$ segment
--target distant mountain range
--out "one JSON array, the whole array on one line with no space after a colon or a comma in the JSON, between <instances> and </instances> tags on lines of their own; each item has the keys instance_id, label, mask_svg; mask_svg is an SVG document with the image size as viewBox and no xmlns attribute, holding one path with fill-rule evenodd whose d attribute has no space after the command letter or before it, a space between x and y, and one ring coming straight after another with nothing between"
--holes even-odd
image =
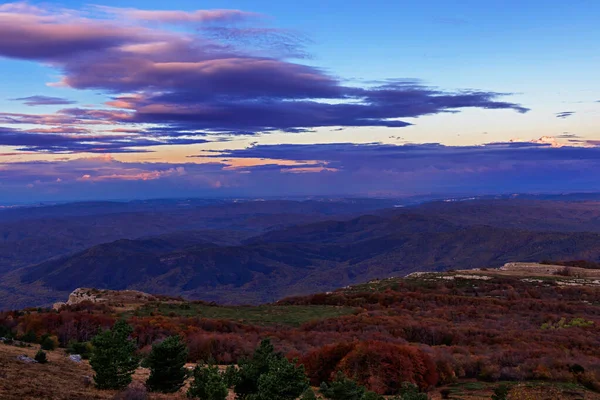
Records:
<instances>
[{"instance_id":1,"label":"distant mountain range","mask_svg":"<svg viewBox=\"0 0 600 400\"><path fill-rule=\"evenodd\" d=\"M503 199L462 202L435 202L400 208L390 208L389 203L372 201L271 201L213 204L130 212L75 215L52 218L21 219L0 223L1 253L4 271L0 285L0 305L11 308L52 302L83 286L104 289L135 289L153 293L175 295L224 303L257 303L273 301L285 296L325 291L379 277L398 276L417 271L500 266L507 262L573 259L600 260L600 202L592 201L577 202Z\"/></svg>"}]
</instances>

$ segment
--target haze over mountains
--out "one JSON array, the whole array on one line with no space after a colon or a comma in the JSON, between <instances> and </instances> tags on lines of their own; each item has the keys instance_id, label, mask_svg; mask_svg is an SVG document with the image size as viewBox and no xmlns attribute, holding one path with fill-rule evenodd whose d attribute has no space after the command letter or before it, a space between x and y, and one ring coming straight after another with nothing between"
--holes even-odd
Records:
<instances>
[{"instance_id":1,"label":"haze over mountains","mask_svg":"<svg viewBox=\"0 0 600 400\"><path fill-rule=\"evenodd\" d=\"M227 200L170 200L121 203L82 203L0 211L0 303L4 309L53 303L78 287L91 287L111 289L135 289L158 294L181 295L191 298L229 303L258 303L274 301L285 296L325 291L375 278L398 276L417 271L500 266L507 262L571 259L600 260L600 200L564 196L542 200L538 198L432 202L398 208L394 200L352 199L284 200L235 202ZM562 201L575 198L581 201Z\"/></svg>"}]
</instances>

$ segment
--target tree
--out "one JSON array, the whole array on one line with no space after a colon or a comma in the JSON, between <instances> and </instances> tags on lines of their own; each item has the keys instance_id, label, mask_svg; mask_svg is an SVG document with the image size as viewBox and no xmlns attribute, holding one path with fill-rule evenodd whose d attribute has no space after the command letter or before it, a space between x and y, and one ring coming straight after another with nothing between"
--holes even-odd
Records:
<instances>
[{"instance_id":1,"label":"tree","mask_svg":"<svg viewBox=\"0 0 600 400\"><path fill-rule=\"evenodd\" d=\"M187 397L205 400L226 400L228 393L228 387L223 376L219 371L218 366L211 364L204 365L197 365L192 374L194 378L187 393Z\"/></svg>"},{"instance_id":2,"label":"tree","mask_svg":"<svg viewBox=\"0 0 600 400\"><path fill-rule=\"evenodd\" d=\"M237 381L234 387L234 390L238 398L243 400L248 398L249 395L254 394L258 392L258 381L261 375L267 373L269 369L269 363L275 355L274 348L269 339L264 339L259 345L250 359L242 359L239 363L239 368Z\"/></svg>"},{"instance_id":3,"label":"tree","mask_svg":"<svg viewBox=\"0 0 600 400\"><path fill-rule=\"evenodd\" d=\"M90 360L90 364L95 372L94 380L98 389L122 389L128 386L132 379L131 377L138 366L140 360L135 356L136 344L129 337L133 330L125 321L121 320L114 324L113 328L109 330L101 332L92 339L93 351Z\"/></svg>"},{"instance_id":4,"label":"tree","mask_svg":"<svg viewBox=\"0 0 600 400\"><path fill-rule=\"evenodd\" d=\"M366 392L365 388L354 381L346 377L343 373L338 371L334 380L330 383L323 382L320 387L320 392L326 399L337 400L362 400Z\"/></svg>"},{"instance_id":5,"label":"tree","mask_svg":"<svg viewBox=\"0 0 600 400\"><path fill-rule=\"evenodd\" d=\"M34 360L41 364L47 363L47 357L46 353L42 350L40 349L35 355Z\"/></svg>"},{"instance_id":6,"label":"tree","mask_svg":"<svg viewBox=\"0 0 600 400\"><path fill-rule=\"evenodd\" d=\"M492 396L492 400L506 400L510 389L508 385L504 383L502 383L497 387L495 388L494 393Z\"/></svg>"},{"instance_id":7,"label":"tree","mask_svg":"<svg viewBox=\"0 0 600 400\"><path fill-rule=\"evenodd\" d=\"M300 400L317 400L317 398L312 388L308 388L302 395L300 398Z\"/></svg>"},{"instance_id":8,"label":"tree","mask_svg":"<svg viewBox=\"0 0 600 400\"><path fill-rule=\"evenodd\" d=\"M55 336L46 335L42 336L41 344L41 348L44 350L54 350L57 346L58 348L58 340L56 336Z\"/></svg>"},{"instance_id":9,"label":"tree","mask_svg":"<svg viewBox=\"0 0 600 400\"><path fill-rule=\"evenodd\" d=\"M396 400L427 400L428 398L427 394L419 392L418 386L410 382L403 382L401 386L400 392L400 396L393 399Z\"/></svg>"},{"instance_id":10,"label":"tree","mask_svg":"<svg viewBox=\"0 0 600 400\"><path fill-rule=\"evenodd\" d=\"M233 365L229 365L226 369L223 375L223 378L224 382L228 388L234 387L237 384L239 376L239 372L237 368Z\"/></svg>"},{"instance_id":11,"label":"tree","mask_svg":"<svg viewBox=\"0 0 600 400\"><path fill-rule=\"evenodd\" d=\"M362 400L385 400L384 397L376 393L371 391L368 391L363 395Z\"/></svg>"},{"instance_id":12,"label":"tree","mask_svg":"<svg viewBox=\"0 0 600 400\"><path fill-rule=\"evenodd\" d=\"M181 340L180 336L171 336L160 343L153 345L147 360L147 363L151 371L149 377L146 382L147 387L151 391L167 393L173 393L179 390L183 385L187 376L187 369L185 368L188 352L186 345Z\"/></svg>"},{"instance_id":13,"label":"tree","mask_svg":"<svg viewBox=\"0 0 600 400\"><path fill-rule=\"evenodd\" d=\"M298 366L290 362L284 357L273 357L269 363L269 368L268 372L260 376L258 382L258 393L251 398L258 400L292 400L296 399L309 388L309 382L302 365Z\"/></svg>"},{"instance_id":14,"label":"tree","mask_svg":"<svg viewBox=\"0 0 600 400\"><path fill-rule=\"evenodd\" d=\"M245 400L279 400L296 399L309 387L303 366L297 366L286 359L281 353L276 353L269 339L265 339L260 344L251 358L240 361L237 380L234 389L238 399Z\"/></svg>"},{"instance_id":15,"label":"tree","mask_svg":"<svg viewBox=\"0 0 600 400\"><path fill-rule=\"evenodd\" d=\"M24 342L33 343L37 342L37 336L35 332L31 331L28 331L19 339Z\"/></svg>"}]
</instances>

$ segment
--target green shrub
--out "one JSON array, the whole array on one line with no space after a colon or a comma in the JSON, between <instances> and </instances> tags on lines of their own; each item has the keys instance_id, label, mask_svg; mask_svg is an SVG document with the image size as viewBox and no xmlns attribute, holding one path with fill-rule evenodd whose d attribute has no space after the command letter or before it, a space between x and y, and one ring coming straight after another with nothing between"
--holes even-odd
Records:
<instances>
[{"instance_id":1,"label":"green shrub","mask_svg":"<svg viewBox=\"0 0 600 400\"><path fill-rule=\"evenodd\" d=\"M284 357L275 357L270 361L268 372L260 376L258 382L258 393L251 399L260 400L296 400L309 386L308 379L302 365L298 366L290 362Z\"/></svg>"},{"instance_id":2,"label":"green shrub","mask_svg":"<svg viewBox=\"0 0 600 400\"><path fill-rule=\"evenodd\" d=\"M43 350L39 349L34 358L38 363L43 364L47 363L47 357L46 353Z\"/></svg>"},{"instance_id":3,"label":"green shrub","mask_svg":"<svg viewBox=\"0 0 600 400\"><path fill-rule=\"evenodd\" d=\"M36 343L37 341L37 336L34 331L29 331L25 333L20 339L22 341L30 343Z\"/></svg>"},{"instance_id":4,"label":"green shrub","mask_svg":"<svg viewBox=\"0 0 600 400\"><path fill-rule=\"evenodd\" d=\"M234 389L238 399L243 400L279 400L296 399L309 387L303 366L297 366L290 362L280 353L276 353L269 339L265 339L260 344L250 359L244 359L239 362L239 368Z\"/></svg>"},{"instance_id":5,"label":"green shrub","mask_svg":"<svg viewBox=\"0 0 600 400\"><path fill-rule=\"evenodd\" d=\"M89 359L91 355L93 348L90 342L78 342L73 340L69 342L67 348L67 353L72 354L78 354L84 359Z\"/></svg>"},{"instance_id":6,"label":"green shrub","mask_svg":"<svg viewBox=\"0 0 600 400\"><path fill-rule=\"evenodd\" d=\"M151 371L149 377L146 382L147 387L151 391L167 393L173 393L179 390L183 385L187 376L187 371L185 364L187 359L188 351L186 344L182 342L179 336L171 336L160 343L153 345L150 353L146 361Z\"/></svg>"},{"instance_id":7,"label":"green shrub","mask_svg":"<svg viewBox=\"0 0 600 400\"><path fill-rule=\"evenodd\" d=\"M316 395L312 389L313 388L308 388L302 395L300 398L300 400L317 400L317 399Z\"/></svg>"},{"instance_id":8,"label":"green shrub","mask_svg":"<svg viewBox=\"0 0 600 400\"><path fill-rule=\"evenodd\" d=\"M53 350L57 348L58 346L58 340L56 336L51 336L45 335L42 337L41 344L41 348L44 350Z\"/></svg>"},{"instance_id":9,"label":"green shrub","mask_svg":"<svg viewBox=\"0 0 600 400\"><path fill-rule=\"evenodd\" d=\"M503 383L496 387L492 396L492 400L507 400L509 391L510 391L510 387L507 384Z\"/></svg>"},{"instance_id":10,"label":"green shrub","mask_svg":"<svg viewBox=\"0 0 600 400\"><path fill-rule=\"evenodd\" d=\"M337 400L362 400L366 392L365 388L354 381L346 377L342 372L338 372L334 380L330 383L323 382L320 387L320 392L326 399Z\"/></svg>"},{"instance_id":11,"label":"green shrub","mask_svg":"<svg viewBox=\"0 0 600 400\"><path fill-rule=\"evenodd\" d=\"M223 375L219 371L218 366L211 364L205 365L197 365L193 372L193 381L188 389L187 396L190 398L195 398L203 400L226 400L228 393L228 388Z\"/></svg>"}]
</instances>

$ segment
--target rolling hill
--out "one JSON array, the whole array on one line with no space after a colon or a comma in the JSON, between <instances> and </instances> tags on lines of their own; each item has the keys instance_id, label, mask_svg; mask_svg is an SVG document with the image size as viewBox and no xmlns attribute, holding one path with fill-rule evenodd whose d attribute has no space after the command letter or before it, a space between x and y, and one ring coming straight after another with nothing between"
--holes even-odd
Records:
<instances>
[{"instance_id":1,"label":"rolling hill","mask_svg":"<svg viewBox=\"0 0 600 400\"><path fill-rule=\"evenodd\" d=\"M425 216L426 206L361 216L353 219L321 221L272 230L253 236L239 234L235 241L230 233L216 231L209 237L200 233L193 235L184 233L133 240L118 240L17 270L7 276L11 286L30 293L45 293L46 299L60 298L77 287L86 286L104 289L134 289L154 293L177 295L229 304L269 302L288 295L307 294L365 281L374 278L403 275L415 271L436 271L454 268L497 267L512 261L539 261L545 259L577 259L600 260L600 232L554 232L501 227L469 223L462 208L455 212L448 211L441 217L439 209ZM508 210L495 210L499 215L514 213L513 203L509 203ZM35 296L13 304L28 306ZM482 213L478 203L473 214ZM579 213L580 205L576 204L572 207Z\"/></svg>"}]
</instances>

